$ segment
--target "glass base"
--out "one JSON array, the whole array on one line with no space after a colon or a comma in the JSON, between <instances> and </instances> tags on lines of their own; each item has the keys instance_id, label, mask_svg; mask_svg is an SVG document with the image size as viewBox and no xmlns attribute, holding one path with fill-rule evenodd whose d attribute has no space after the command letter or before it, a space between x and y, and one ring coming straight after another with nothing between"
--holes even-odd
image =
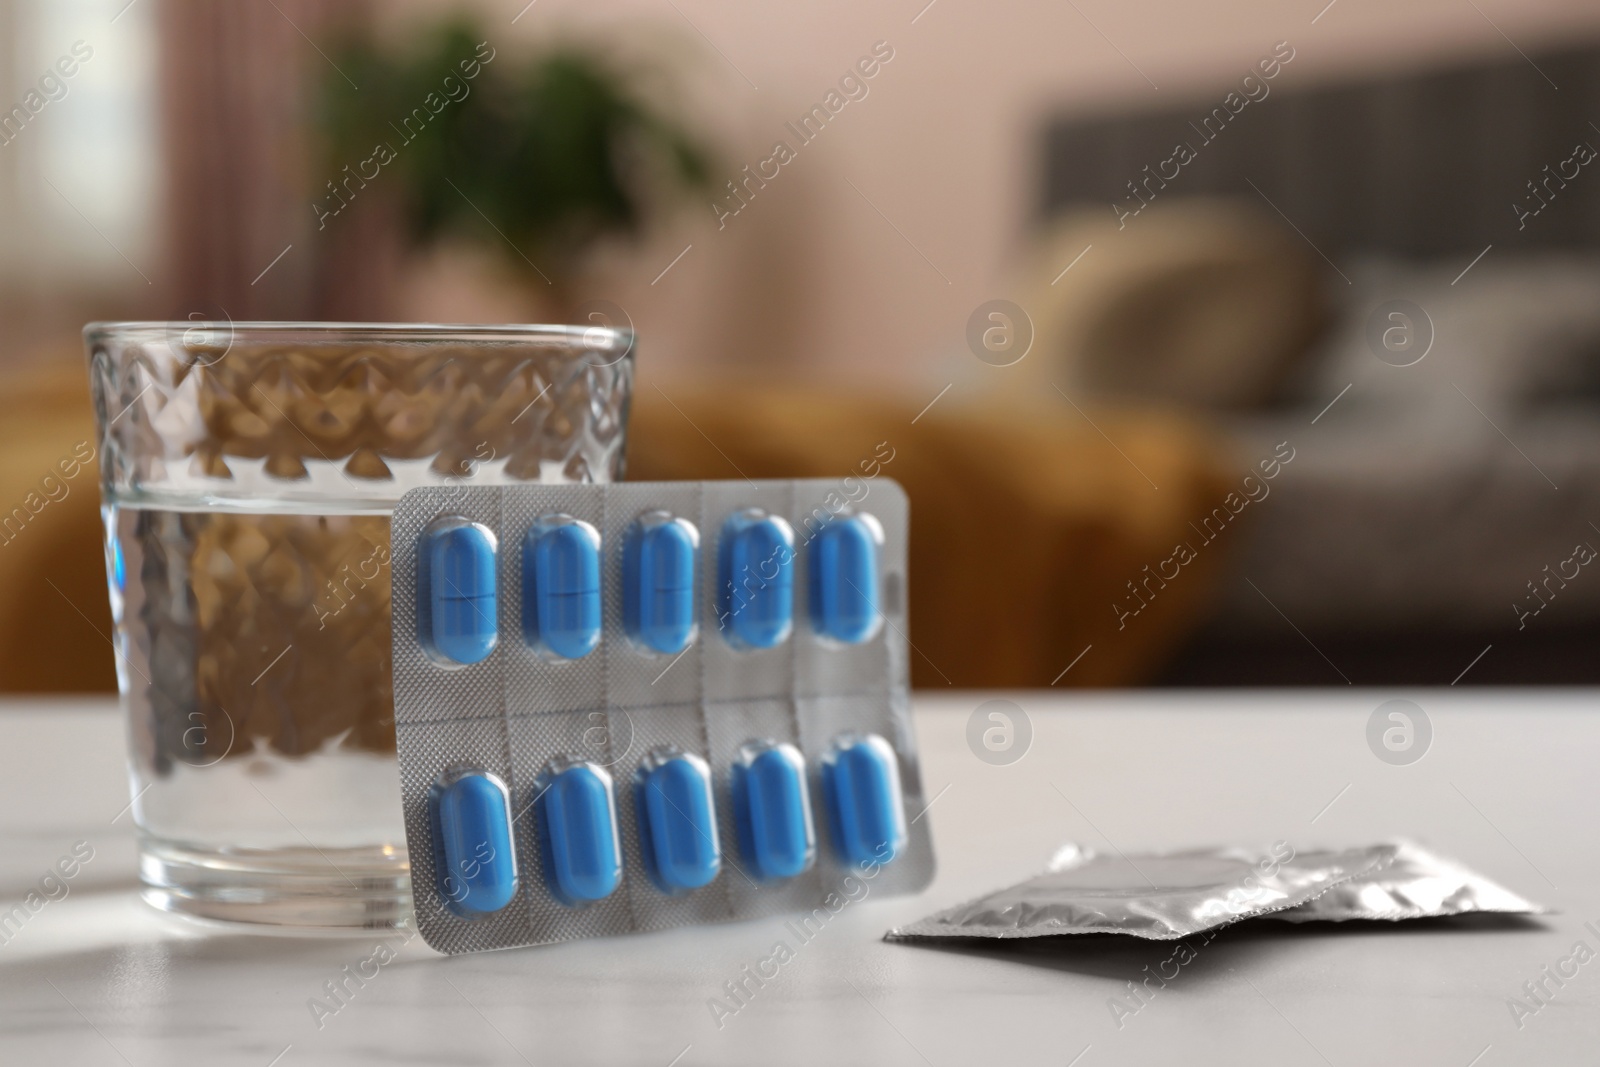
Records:
<instances>
[{"instance_id":1,"label":"glass base","mask_svg":"<svg viewBox=\"0 0 1600 1067\"><path fill-rule=\"evenodd\" d=\"M393 929L405 922L411 915L409 865L404 848L384 847L313 849L309 848L213 851L199 850L147 837L140 842L140 867L143 899L157 909L189 918L231 924L242 930L287 934L352 934Z\"/></svg>"}]
</instances>

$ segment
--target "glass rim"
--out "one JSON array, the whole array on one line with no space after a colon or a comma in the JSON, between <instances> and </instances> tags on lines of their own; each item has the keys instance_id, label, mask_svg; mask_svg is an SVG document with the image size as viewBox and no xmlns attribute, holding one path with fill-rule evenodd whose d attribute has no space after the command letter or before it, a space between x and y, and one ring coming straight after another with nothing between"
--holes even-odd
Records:
<instances>
[{"instance_id":1,"label":"glass rim","mask_svg":"<svg viewBox=\"0 0 1600 1067\"><path fill-rule=\"evenodd\" d=\"M488 324L462 323L234 320L193 320L152 320L96 321L85 324L82 334L89 345L102 340L134 341L163 339L192 330L226 331L232 341L253 339L316 343L403 342L563 342L591 349L630 349L637 338L630 327L527 323Z\"/></svg>"}]
</instances>

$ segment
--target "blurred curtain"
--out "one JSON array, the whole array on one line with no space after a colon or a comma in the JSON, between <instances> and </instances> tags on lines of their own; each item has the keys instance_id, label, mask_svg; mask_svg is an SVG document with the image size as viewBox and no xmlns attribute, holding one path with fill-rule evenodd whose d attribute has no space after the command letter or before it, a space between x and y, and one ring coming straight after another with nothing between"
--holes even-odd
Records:
<instances>
[{"instance_id":1,"label":"blurred curtain","mask_svg":"<svg viewBox=\"0 0 1600 1067\"><path fill-rule=\"evenodd\" d=\"M195 313L241 319L368 317L382 302L393 257L372 254L385 220L353 218L333 240L317 240L311 202L325 179L309 125L317 89L324 79L342 77L333 60L337 39L360 28L369 19L369 0L161 0L162 101L167 159L168 268L175 318ZM364 245L370 270L334 267Z\"/></svg>"}]
</instances>

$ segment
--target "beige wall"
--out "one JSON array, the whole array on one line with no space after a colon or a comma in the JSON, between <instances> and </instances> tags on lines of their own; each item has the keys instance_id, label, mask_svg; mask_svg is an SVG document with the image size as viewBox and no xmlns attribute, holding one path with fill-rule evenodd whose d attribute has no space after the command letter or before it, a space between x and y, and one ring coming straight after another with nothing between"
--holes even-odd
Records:
<instances>
[{"instance_id":1,"label":"beige wall","mask_svg":"<svg viewBox=\"0 0 1600 1067\"><path fill-rule=\"evenodd\" d=\"M556 32L606 36L673 56L687 72L688 109L724 147L726 178L768 156L775 139L787 140L799 156L720 232L709 204L689 213L644 247L616 259L602 290L630 312L641 334L646 380L669 385L705 371L794 372L931 394L946 382L982 372L962 342L965 319L979 302L1003 294L1034 202L1040 118L1056 109L1134 106L1233 82L1277 41L1288 39L1298 54L1279 84L1301 84L1358 68L1404 68L1466 53L1515 55L1501 30L1525 51L1600 28L1600 7L1586 0L1475 0L1345 0L1338 0L1312 24L1326 0L988 2L937 0L917 17L925 0L753 3L730 0L538 0L511 24L526 0L481 3L489 29L513 44ZM816 141L802 147L784 127L825 94L880 39L894 47L894 57L869 84L869 96L848 104ZM431 0L392 5L396 21L430 16L447 5ZM693 248L654 286L650 281L691 242Z\"/></svg>"}]
</instances>

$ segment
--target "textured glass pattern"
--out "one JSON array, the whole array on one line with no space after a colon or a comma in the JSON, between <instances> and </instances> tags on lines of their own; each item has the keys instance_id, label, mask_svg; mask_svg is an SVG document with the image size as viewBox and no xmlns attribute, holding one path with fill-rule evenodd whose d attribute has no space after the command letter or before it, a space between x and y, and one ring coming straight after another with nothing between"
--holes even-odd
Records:
<instances>
[{"instance_id":1,"label":"textured glass pattern","mask_svg":"<svg viewBox=\"0 0 1600 1067\"><path fill-rule=\"evenodd\" d=\"M92 327L86 330L97 411L102 429L103 477L119 500L176 493L247 499L389 505L409 488L455 478L486 482L605 480L619 475L632 372L632 335L609 330L541 327L518 334L514 328L255 328L225 324L141 324L128 327Z\"/></svg>"}]
</instances>

